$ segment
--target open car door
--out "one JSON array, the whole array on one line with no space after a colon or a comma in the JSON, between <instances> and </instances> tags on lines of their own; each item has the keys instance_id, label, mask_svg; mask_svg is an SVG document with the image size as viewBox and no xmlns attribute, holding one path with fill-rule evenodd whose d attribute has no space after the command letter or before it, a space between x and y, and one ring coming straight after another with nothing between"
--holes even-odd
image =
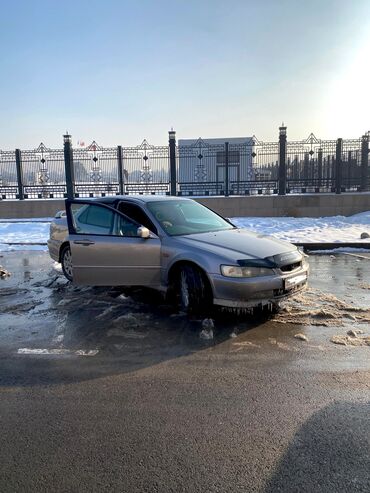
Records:
<instances>
[{"instance_id":1,"label":"open car door","mask_svg":"<svg viewBox=\"0 0 370 493\"><path fill-rule=\"evenodd\" d=\"M124 285L131 286L135 285L155 287L160 286L160 257L161 243L159 238L152 232L148 238L139 237L138 229L141 225L109 206L86 200L66 200L66 209L73 269L73 281L77 284L110 286L115 285Z\"/></svg>"}]
</instances>

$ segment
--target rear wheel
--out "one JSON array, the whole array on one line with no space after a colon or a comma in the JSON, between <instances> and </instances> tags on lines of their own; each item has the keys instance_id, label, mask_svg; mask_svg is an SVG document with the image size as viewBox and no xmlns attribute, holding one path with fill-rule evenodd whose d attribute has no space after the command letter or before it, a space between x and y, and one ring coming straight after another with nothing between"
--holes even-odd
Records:
<instances>
[{"instance_id":1,"label":"rear wheel","mask_svg":"<svg viewBox=\"0 0 370 493\"><path fill-rule=\"evenodd\" d=\"M200 269L191 265L183 265L178 272L177 281L177 293L180 306L183 311L190 314L206 314L212 306L212 295L208 280Z\"/></svg>"},{"instance_id":2,"label":"rear wheel","mask_svg":"<svg viewBox=\"0 0 370 493\"><path fill-rule=\"evenodd\" d=\"M69 281L73 281L73 270L72 257L71 250L69 245L66 245L63 249L61 253L61 262L63 273L65 276Z\"/></svg>"}]
</instances>

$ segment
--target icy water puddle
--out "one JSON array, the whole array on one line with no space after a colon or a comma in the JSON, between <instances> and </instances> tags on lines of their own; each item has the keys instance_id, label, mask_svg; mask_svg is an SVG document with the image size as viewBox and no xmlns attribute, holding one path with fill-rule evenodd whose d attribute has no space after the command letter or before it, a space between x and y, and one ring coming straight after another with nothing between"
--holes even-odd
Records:
<instances>
[{"instance_id":1,"label":"icy water puddle","mask_svg":"<svg viewBox=\"0 0 370 493\"><path fill-rule=\"evenodd\" d=\"M242 352L264 348L268 345L289 351L307 343L316 348L327 348L334 343L356 348L370 345L370 255L314 255L310 257L311 272L309 286L307 290L284 304L280 313L269 317L248 316L240 318L225 314L215 317L213 337L202 337L202 320L190 320L183 314L175 312L172 307L166 306L158 295L151 291L135 290L128 292L113 288L75 287L64 279L58 266L52 262L46 252L8 252L3 254L0 263L12 275L0 279L0 348L24 354L36 355L95 356L102 352L116 355L152 352L157 350L179 352L196 350L210 344L216 345L229 340L233 352Z\"/></svg>"}]
</instances>

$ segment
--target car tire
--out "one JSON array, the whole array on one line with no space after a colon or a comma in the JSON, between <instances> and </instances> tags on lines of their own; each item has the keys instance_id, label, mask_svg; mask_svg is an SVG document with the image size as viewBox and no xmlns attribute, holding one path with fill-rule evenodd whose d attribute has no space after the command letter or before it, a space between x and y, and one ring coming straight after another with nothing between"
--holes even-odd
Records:
<instances>
[{"instance_id":1,"label":"car tire","mask_svg":"<svg viewBox=\"0 0 370 493\"><path fill-rule=\"evenodd\" d=\"M206 315L212 305L212 296L210 287L204 273L199 269L191 265L183 265L178 272L177 281L177 294L181 310L189 314L199 315L202 314Z\"/></svg>"},{"instance_id":2,"label":"car tire","mask_svg":"<svg viewBox=\"0 0 370 493\"><path fill-rule=\"evenodd\" d=\"M60 256L61 260L62 270L64 275L69 281L73 281L73 270L72 257L71 250L69 245L66 245L63 249Z\"/></svg>"},{"instance_id":3,"label":"car tire","mask_svg":"<svg viewBox=\"0 0 370 493\"><path fill-rule=\"evenodd\" d=\"M276 303L272 303L272 305L270 311L273 315L276 315L280 313L282 309L282 307L281 303L277 302Z\"/></svg>"}]
</instances>

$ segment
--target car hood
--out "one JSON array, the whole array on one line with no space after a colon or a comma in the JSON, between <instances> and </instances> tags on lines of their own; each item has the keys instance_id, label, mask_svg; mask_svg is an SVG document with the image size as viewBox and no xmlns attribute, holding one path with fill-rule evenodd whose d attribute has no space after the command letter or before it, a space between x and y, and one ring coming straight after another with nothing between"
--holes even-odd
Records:
<instances>
[{"instance_id":1,"label":"car hood","mask_svg":"<svg viewBox=\"0 0 370 493\"><path fill-rule=\"evenodd\" d=\"M189 246L205 249L210 252L234 257L235 259L252 258L268 258L290 252L296 252L297 248L290 243L275 238L270 236L258 234L244 229L233 229L224 231L205 233L200 233L178 237L177 238L180 242Z\"/></svg>"}]
</instances>

